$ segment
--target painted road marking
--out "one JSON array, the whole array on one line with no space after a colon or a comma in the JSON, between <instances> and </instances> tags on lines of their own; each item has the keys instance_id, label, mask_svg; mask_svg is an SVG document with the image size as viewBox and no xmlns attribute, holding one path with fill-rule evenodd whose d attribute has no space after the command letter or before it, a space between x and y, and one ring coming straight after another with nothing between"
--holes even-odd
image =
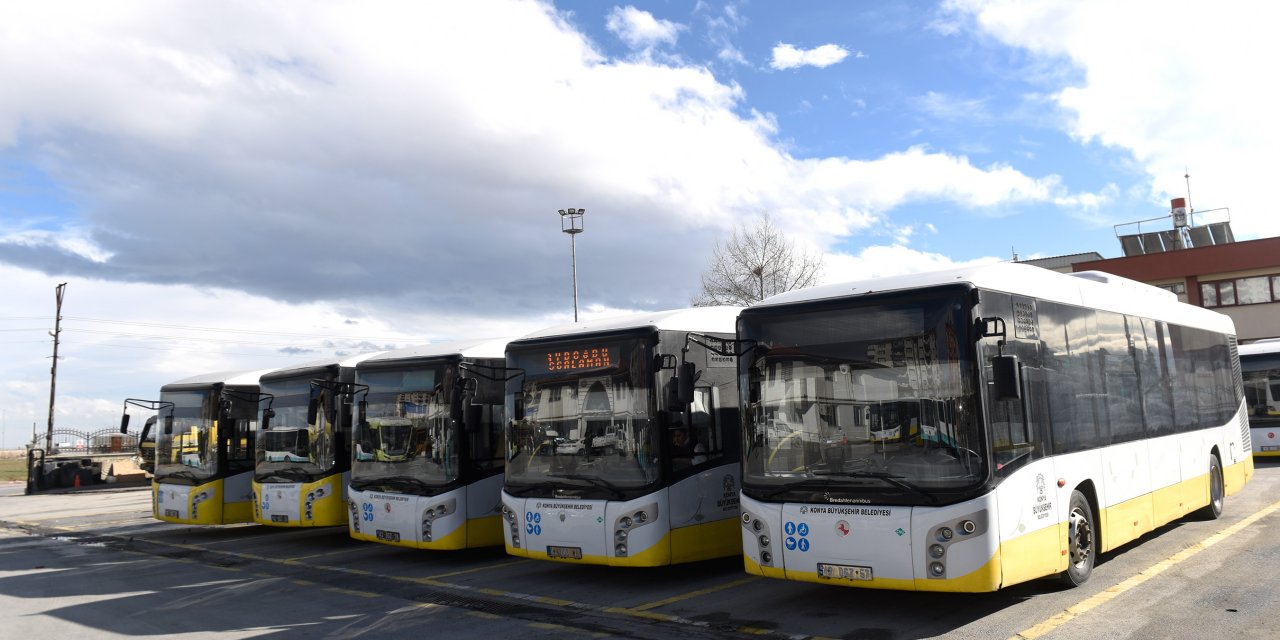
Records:
<instances>
[{"instance_id":1,"label":"painted road marking","mask_svg":"<svg viewBox=\"0 0 1280 640\"><path fill-rule=\"evenodd\" d=\"M757 575L698 590L630 608L630 611L646 611L677 602L712 593L756 581L760 579Z\"/></svg>"},{"instance_id":2,"label":"painted road marking","mask_svg":"<svg viewBox=\"0 0 1280 640\"><path fill-rule=\"evenodd\" d=\"M1280 500L1263 509L1154 565L1122 582L1080 602L1052 617L1012 636L1009 640L1032 640L1043 636L1083 614L1105 603L1160 574L1164 571L1235 534L1257 521L1280 509Z\"/></svg>"}]
</instances>

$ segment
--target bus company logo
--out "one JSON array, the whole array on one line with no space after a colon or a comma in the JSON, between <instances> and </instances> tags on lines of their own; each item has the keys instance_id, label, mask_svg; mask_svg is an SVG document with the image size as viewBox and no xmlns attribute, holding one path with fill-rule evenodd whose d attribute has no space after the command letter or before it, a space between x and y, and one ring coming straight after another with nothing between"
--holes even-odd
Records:
<instances>
[{"instance_id":1,"label":"bus company logo","mask_svg":"<svg viewBox=\"0 0 1280 640\"><path fill-rule=\"evenodd\" d=\"M840 520L836 523L835 528L838 534L842 537L846 537L849 535L850 531L849 525L847 521L843 520Z\"/></svg>"},{"instance_id":2,"label":"bus company logo","mask_svg":"<svg viewBox=\"0 0 1280 640\"><path fill-rule=\"evenodd\" d=\"M1046 494L1046 482L1043 474L1037 474L1036 481L1036 488L1037 494L1035 503L1032 508L1033 513L1037 519L1044 519L1048 518L1053 506Z\"/></svg>"},{"instance_id":3,"label":"bus company logo","mask_svg":"<svg viewBox=\"0 0 1280 640\"><path fill-rule=\"evenodd\" d=\"M801 506L800 511L799 511L801 515L803 515L807 514L808 510L807 506Z\"/></svg>"},{"instance_id":4,"label":"bus company logo","mask_svg":"<svg viewBox=\"0 0 1280 640\"><path fill-rule=\"evenodd\" d=\"M385 512L389 514L392 510L391 505L389 502L385 502L387 503L384 503L384 508Z\"/></svg>"},{"instance_id":5,"label":"bus company logo","mask_svg":"<svg viewBox=\"0 0 1280 640\"><path fill-rule=\"evenodd\" d=\"M736 493L736 482L733 476L728 474L724 476L723 483L723 490L726 495Z\"/></svg>"}]
</instances>

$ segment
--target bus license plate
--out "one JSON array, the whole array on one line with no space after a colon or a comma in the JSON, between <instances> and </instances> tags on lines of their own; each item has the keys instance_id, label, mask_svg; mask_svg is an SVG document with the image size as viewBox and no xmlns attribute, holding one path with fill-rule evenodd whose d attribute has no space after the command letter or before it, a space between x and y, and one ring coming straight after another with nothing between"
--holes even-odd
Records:
<instances>
[{"instance_id":1,"label":"bus license plate","mask_svg":"<svg viewBox=\"0 0 1280 640\"><path fill-rule=\"evenodd\" d=\"M377 539L392 542L400 542L401 537L399 532L382 530L377 530L375 532Z\"/></svg>"},{"instance_id":2,"label":"bus license plate","mask_svg":"<svg viewBox=\"0 0 1280 640\"><path fill-rule=\"evenodd\" d=\"M868 581L873 579L873 572L871 567L842 565L818 563L818 572L820 576L826 578Z\"/></svg>"},{"instance_id":3,"label":"bus license plate","mask_svg":"<svg viewBox=\"0 0 1280 640\"><path fill-rule=\"evenodd\" d=\"M271 521L277 523L288 523L289 519L287 515L271 515Z\"/></svg>"},{"instance_id":4,"label":"bus license plate","mask_svg":"<svg viewBox=\"0 0 1280 640\"><path fill-rule=\"evenodd\" d=\"M179 512L175 509L166 509L164 512L165 517L170 517L175 518L179 517Z\"/></svg>"},{"instance_id":5,"label":"bus license plate","mask_svg":"<svg viewBox=\"0 0 1280 640\"><path fill-rule=\"evenodd\" d=\"M581 547L548 546L547 551L548 557L554 559L569 559L580 560L583 556Z\"/></svg>"},{"instance_id":6,"label":"bus license plate","mask_svg":"<svg viewBox=\"0 0 1280 640\"><path fill-rule=\"evenodd\" d=\"M1280 451L1280 446L1267 446L1265 445L1261 447L1262 452L1263 451Z\"/></svg>"}]
</instances>

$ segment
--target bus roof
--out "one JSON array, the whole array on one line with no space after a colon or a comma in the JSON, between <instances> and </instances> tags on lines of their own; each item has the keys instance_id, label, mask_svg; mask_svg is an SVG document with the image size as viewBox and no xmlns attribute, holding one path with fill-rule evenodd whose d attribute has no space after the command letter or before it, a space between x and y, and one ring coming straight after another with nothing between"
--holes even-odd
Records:
<instances>
[{"instance_id":1,"label":"bus roof","mask_svg":"<svg viewBox=\"0 0 1280 640\"><path fill-rule=\"evenodd\" d=\"M383 363L389 361L423 358L457 356L465 358L486 358L503 359L506 346L513 338L505 337L503 338L487 338L451 341L410 347L388 351L367 358L361 363Z\"/></svg>"},{"instance_id":2,"label":"bus roof","mask_svg":"<svg viewBox=\"0 0 1280 640\"><path fill-rule=\"evenodd\" d=\"M272 370L268 374L264 374L265 378L274 379L286 378L310 370L336 366L340 368L354 368L360 361L380 355L386 352L371 352L362 354L340 358L333 358L321 359Z\"/></svg>"},{"instance_id":3,"label":"bus roof","mask_svg":"<svg viewBox=\"0 0 1280 640\"><path fill-rule=\"evenodd\" d=\"M579 335L650 328L662 331L687 331L713 333L734 333L738 314L743 308L734 306L708 306L660 311L646 312L559 325L545 328L523 336L514 343L558 337L569 337Z\"/></svg>"},{"instance_id":4,"label":"bus roof","mask_svg":"<svg viewBox=\"0 0 1280 640\"><path fill-rule=\"evenodd\" d=\"M161 389L182 385L214 384L241 385L258 385L261 376L274 371L274 369L264 369L262 370L243 370L208 373L186 378L165 385Z\"/></svg>"},{"instance_id":5,"label":"bus roof","mask_svg":"<svg viewBox=\"0 0 1280 640\"><path fill-rule=\"evenodd\" d=\"M1234 334L1234 324L1227 315L1178 301L1172 292L1136 281L1098 271L1090 271L1064 274L1028 264L1001 262L812 287L779 294L752 305L749 309L764 308L813 301L845 298L953 284L969 284L979 288L1063 303L1146 317Z\"/></svg>"},{"instance_id":6,"label":"bus roof","mask_svg":"<svg viewBox=\"0 0 1280 640\"><path fill-rule=\"evenodd\" d=\"M1258 340L1247 344L1241 344L1238 349L1240 357L1274 354L1280 355L1280 338L1270 338Z\"/></svg>"}]
</instances>

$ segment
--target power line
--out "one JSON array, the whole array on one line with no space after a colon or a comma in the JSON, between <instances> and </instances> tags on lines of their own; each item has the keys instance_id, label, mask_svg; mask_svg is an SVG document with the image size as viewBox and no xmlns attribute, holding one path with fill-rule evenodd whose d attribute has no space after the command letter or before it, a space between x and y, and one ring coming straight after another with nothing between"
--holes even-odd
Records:
<instances>
[{"instance_id":1,"label":"power line","mask_svg":"<svg viewBox=\"0 0 1280 640\"><path fill-rule=\"evenodd\" d=\"M397 338L388 338L384 336L333 336L329 334L310 334L242 329L211 327L158 323L113 320L71 316L64 316L64 319L77 321L161 328L246 334L265 335L272 335L296 337L331 338L335 337L351 339L384 340L394 340Z\"/></svg>"},{"instance_id":2,"label":"power line","mask_svg":"<svg viewBox=\"0 0 1280 640\"><path fill-rule=\"evenodd\" d=\"M267 342L244 340L233 340L192 336L182 336L117 332L89 329L63 328L64 332L82 333L144 339L160 339L186 341L205 342L217 344L238 344L277 347L303 347L308 345L299 345L291 343ZM317 336L331 341L352 340L356 338ZM401 342L404 340L394 340L394 342ZM322 346L318 348L326 348Z\"/></svg>"}]
</instances>

